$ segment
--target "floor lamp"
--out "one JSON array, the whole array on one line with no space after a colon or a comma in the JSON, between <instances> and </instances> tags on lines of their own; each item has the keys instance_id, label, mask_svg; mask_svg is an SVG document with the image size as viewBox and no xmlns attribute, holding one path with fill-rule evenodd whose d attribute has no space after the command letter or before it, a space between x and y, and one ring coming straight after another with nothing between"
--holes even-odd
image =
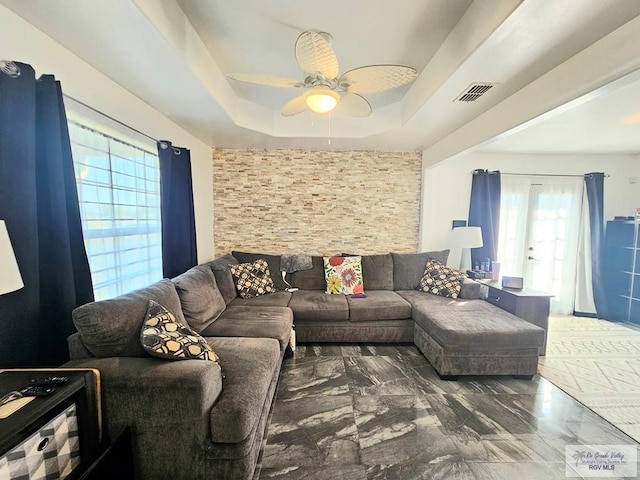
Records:
<instances>
[{"instance_id":1,"label":"floor lamp","mask_svg":"<svg viewBox=\"0 0 640 480\"><path fill-rule=\"evenodd\" d=\"M0 220L0 295L12 292L18 290L24 286L15 256L10 240L6 226L5 221Z\"/></svg>"},{"instance_id":2,"label":"floor lamp","mask_svg":"<svg viewBox=\"0 0 640 480\"><path fill-rule=\"evenodd\" d=\"M471 260L471 248L478 248L483 246L481 226L467 226L465 227L458 227L453 229L453 244L461 250L460 265L460 270L463 271L472 269Z\"/></svg>"}]
</instances>

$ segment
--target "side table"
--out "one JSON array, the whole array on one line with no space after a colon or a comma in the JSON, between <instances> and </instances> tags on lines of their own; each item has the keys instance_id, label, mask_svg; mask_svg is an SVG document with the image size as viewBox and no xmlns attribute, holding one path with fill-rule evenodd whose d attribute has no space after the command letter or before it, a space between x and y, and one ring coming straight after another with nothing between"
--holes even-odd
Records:
<instances>
[{"instance_id":1,"label":"side table","mask_svg":"<svg viewBox=\"0 0 640 480\"><path fill-rule=\"evenodd\" d=\"M496 281L481 281L479 282L488 288L486 300L487 301L531 323L544 329L544 344L539 350L539 355L544 356L546 352L548 329L548 321L550 309L550 299L553 295L540 291L528 288L520 289L513 289L502 287L501 283Z\"/></svg>"},{"instance_id":2,"label":"side table","mask_svg":"<svg viewBox=\"0 0 640 480\"><path fill-rule=\"evenodd\" d=\"M44 478L45 471L48 478L65 478L70 475L75 476L93 462L100 450L100 432L99 374L96 370L86 369L13 369L0 371L0 396L27 386L32 378L52 375L70 377L67 383L55 386L56 391L45 397L37 397L8 416L0 420L0 478Z\"/></svg>"}]
</instances>

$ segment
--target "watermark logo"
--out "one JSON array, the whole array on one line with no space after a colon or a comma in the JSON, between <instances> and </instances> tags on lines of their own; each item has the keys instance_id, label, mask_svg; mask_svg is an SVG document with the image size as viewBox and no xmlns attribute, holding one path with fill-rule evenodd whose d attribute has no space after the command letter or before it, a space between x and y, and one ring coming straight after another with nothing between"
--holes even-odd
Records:
<instances>
[{"instance_id":1,"label":"watermark logo","mask_svg":"<svg viewBox=\"0 0 640 480\"><path fill-rule=\"evenodd\" d=\"M636 478L637 474L637 445L567 445L565 448L565 473L567 477L601 477L605 478L628 477Z\"/></svg>"}]
</instances>

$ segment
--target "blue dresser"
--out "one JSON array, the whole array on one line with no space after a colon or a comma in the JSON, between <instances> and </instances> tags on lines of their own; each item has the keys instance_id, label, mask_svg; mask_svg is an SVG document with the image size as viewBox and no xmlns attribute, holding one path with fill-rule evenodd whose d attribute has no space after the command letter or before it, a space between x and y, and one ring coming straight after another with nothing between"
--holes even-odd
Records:
<instances>
[{"instance_id":1,"label":"blue dresser","mask_svg":"<svg viewBox=\"0 0 640 480\"><path fill-rule=\"evenodd\" d=\"M640 222L628 221L607 221L604 253L603 258L608 316L610 320L631 322L635 324L640 324L640 239L639 230Z\"/></svg>"}]
</instances>

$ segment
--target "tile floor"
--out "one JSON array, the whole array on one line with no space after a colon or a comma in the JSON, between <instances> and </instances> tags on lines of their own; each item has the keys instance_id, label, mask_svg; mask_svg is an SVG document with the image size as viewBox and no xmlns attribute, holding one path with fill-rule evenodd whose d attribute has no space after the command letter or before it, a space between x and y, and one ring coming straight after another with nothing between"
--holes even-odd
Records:
<instances>
[{"instance_id":1,"label":"tile floor","mask_svg":"<svg viewBox=\"0 0 640 480\"><path fill-rule=\"evenodd\" d=\"M529 478L549 479L566 478L564 457L566 445L580 444L613 445L637 445L632 439L538 375L531 382L507 377L463 377L457 382L442 381L426 360L413 345L380 346L364 345L298 346L295 357L285 360L276 401L272 412L267 436L255 475L255 479L358 480L466 479L471 480Z\"/></svg>"},{"instance_id":2,"label":"tile floor","mask_svg":"<svg viewBox=\"0 0 640 480\"><path fill-rule=\"evenodd\" d=\"M572 317L550 317L547 356L539 359L539 373L544 377L635 439L640 441L640 329L629 325L590 318Z\"/></svg>"}]
</instances>

